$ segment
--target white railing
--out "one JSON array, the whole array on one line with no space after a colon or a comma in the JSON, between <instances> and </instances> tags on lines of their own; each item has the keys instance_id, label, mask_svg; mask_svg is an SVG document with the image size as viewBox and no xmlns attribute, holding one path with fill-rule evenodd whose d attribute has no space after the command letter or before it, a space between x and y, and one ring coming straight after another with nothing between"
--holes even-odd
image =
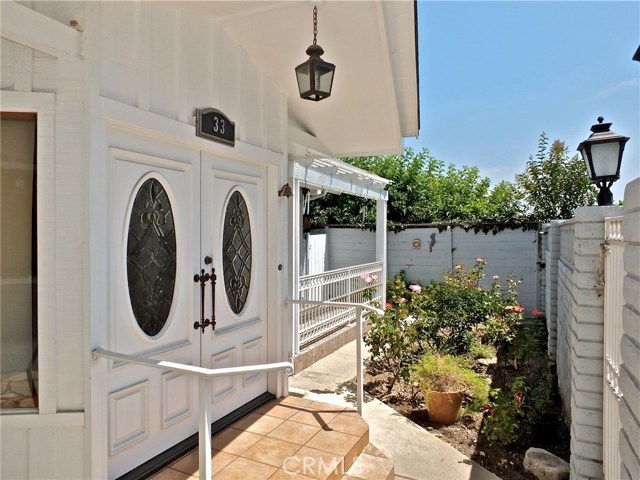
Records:
<instances>
[{"instance_id":1,"label":"white railing","mask_svg":"<svg viewBox=\"0 0 640 480\"><path fill-rule=\"evenodd\" d=\"M213 369L137 356L118 353L97 348L92 351L93 359L104 358L140 365L197 376L199 380L198 386L199 410L199 478L209 480L212 476L211 443L212 405L211 399L212 385L212 379L216 377L268 372L277 371L283 371L288 375L293 374L293 364L289 362L281 362L266 364Z\"/></svg>"},{"instance_id":2,"label":"white railing","mask_svg":"<svg viewBox=\"0 0 640 480\"><path fill-rule=\"evenodd\" d=\"M383 298L383 290L386 284L383 278L383 262L374 262L366 264L300 277L298 288L299 295L298 299L306 301L299 304L297 316L297 330L295 352L321 338L355 321L356 317L355 307L345 307L346 304L371 304L375 302L381 303Z\"/></svg>"},{"instance_id":3,"label":"white railing","mask_svg":"<svg viewBox=\"0 0 640 480\"><path fill-rule=\"evenodd\" d=\"M624 268L623 261L624 239L622 235L622 217L605 218L605 240L602 245L604 260L604 367L603 378L604 382L603 395L603 463L604 477L608 479L620 478L619 433L621 429L621 424L619 414L619 404L622 397L619 386L619 372L621 361L620 344L622 337L622 312L624 303L623 294Z\"/></svg>"},{"instance_id":4,"label":"white railing","mask_svg":"<svg viewBox=\"0 0 640 480\"><path fill-rule=\"evenodd\" d=\"M362 313L364 309L374 313L379 316L384 315L384 311L380 309L364 303L332 302L328 302L301 300L287 300L288 303L300 306L322 306L340 309L352 309L355 311L356 327L356 347L357 345L356 358L357 371L356 380L356 399L357 411L361 416L363 412L363 320Z\"/></svg>"}]
</instances>

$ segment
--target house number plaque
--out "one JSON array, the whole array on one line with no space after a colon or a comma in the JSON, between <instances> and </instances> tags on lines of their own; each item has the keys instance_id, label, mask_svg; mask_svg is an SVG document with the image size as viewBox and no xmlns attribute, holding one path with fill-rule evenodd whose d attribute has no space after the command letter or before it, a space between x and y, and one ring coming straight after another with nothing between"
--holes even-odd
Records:
<instances>
[{"instance_id":1,"label":"house number plaque","mask_svg":"<svg viewBox=\"0 0 640 480\"><path fill-rule=\"evenodd\" d=\"M235 123L230 120L226 115L217 109L208 108L206 109L196 109L196 135L200 137L204 138L232 146L235 146Z\"/></svg>"}]
</instances>

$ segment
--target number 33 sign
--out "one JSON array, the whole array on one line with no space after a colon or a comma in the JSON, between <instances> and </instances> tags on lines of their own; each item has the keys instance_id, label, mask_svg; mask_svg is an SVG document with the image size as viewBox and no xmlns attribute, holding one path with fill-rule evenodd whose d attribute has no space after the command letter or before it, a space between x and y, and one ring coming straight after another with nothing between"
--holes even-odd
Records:
<instances>
[{"instance_id":1,"label":"number 33 sign","mask_svg":"<svg viewBox=\"0 0 640 480\"><path fill-rule=\"evenodd\" d=\"M232 146L235 146L235 124L224 114L217 109L209 108L207 109L196 109L196 135L200 137L205 138Z\"/></svg>"}]
</instances>

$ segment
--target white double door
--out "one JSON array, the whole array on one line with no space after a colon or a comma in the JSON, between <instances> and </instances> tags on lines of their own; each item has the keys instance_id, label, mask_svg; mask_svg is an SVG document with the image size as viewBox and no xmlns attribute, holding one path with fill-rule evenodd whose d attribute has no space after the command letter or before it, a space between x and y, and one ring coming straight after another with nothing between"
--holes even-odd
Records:
<instances>
[{"instance_id":1,"label":"white double door","mask_svg":"<svg viewBox=\"0 0 640 480\"><path fill-rule=\"evenodd\" d=\"M110 350L210 368L220 368L267 363L266 201L266 167L216 156L203 152L190 152L169 158L141 154L115 148L110 150L110 221L111 307L107 342ZM116 478L157 455L198 431L198 379L189 375L111 361L106 375L109 478ZM267 374L216 378L212 385L212 409L215 421L267 391ZM212 274L214 268L217 282L196 282L195 275ZM195 328L194 323L215 318L215 327ZM146 325L145 316L152 317L154 325Z\"/></svg>"}]
</instances>

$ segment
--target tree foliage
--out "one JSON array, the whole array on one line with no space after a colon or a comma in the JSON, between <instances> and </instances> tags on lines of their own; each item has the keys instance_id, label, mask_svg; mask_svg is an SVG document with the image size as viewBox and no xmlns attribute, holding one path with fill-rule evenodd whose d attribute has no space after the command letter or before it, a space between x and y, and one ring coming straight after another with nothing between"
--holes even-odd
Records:
<instances>
[{"instance_id":1,"label":"tree foliage","mask_svg":"<svg viewBox=\"0 0 640 480\"><path fill-rule=\"evenodd\" d=\"M597 191L590 181L583 164L578 156L570 157L565 142L556 139L548 149L548 136L542 131L535 156L530 156L523 173L516 175L516 183L503 181L492 187L490 179L481 175L477 167L448 165L430 155L427 149L417 152L408 147L401 155L344 158L346 162L392 181L388 188L387 218L391 229L397 230L408 224L422 224L501 225L513 228L520 227L527 228L528 222L572 218L577 207L596 203ZM311 226L320 227L328 224L375 225L376 202L353 196L330 194L311 203Z\"/></svg>"},{"instance_id":2,"label":"tree foliage","mask_svg":"<svg viewBox=\"0 0 640 480\"><path fill-rule=\"evenodd\" d=\"M481 176L478 168L464 166L459 168L452 164L447 165L442 161L432 157L426 149L417 152L408 147L402 155L345 158L346 162L392 181L388 188L389 198L387 209L387 218L392 227L415 223L497 222L513 218L522 218L523 211L514 186L508 182L502 182L492 189L490 179ZM312 223L316 226L331 224L375 224L375 202L347 195L329 195L312 203Z\"/></svg>"},{"instance_id":3,"label":"tree foliage","mask_svg":"<svg viewBox=\"0 0 640 480\"><path fill-rule=\"evenodd\" d=\"M576 155L570 158L566 144L558 139L553 142L550 149L546 148L548 144L546 133L542 132L538 144L538 151L535 158L530 157L524 173L516 176L517 187L526 205L527 215L536 220L543 221L572 218L577 207L594 204L597 197L597 190L591 183L582 160Z\"/></svg>"}]
</instances>

